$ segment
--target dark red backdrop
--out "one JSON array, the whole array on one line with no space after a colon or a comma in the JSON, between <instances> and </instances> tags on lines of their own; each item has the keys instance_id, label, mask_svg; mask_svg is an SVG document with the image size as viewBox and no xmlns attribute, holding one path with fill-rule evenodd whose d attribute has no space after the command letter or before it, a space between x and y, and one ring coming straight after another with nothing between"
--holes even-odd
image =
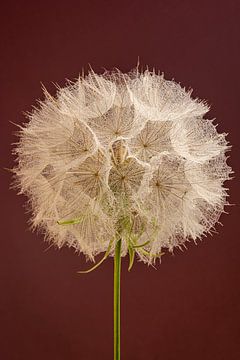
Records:
<instances>
[{"instance_id":1,"label":"dark red backdrop","mask_svg":"<svg viewBox=\"0 0 240 360\"><path fill-rule=\"evenodd\" d=\"M236 179L230 183L230 202L238 204L240 192L237 177L239 150L239 50L238 24L239 20L239 1L199 1L183 0L110 2L112 1L41 1L6 1L1 10L1 133L1 167L13 167L10 142L16 141L12 133L15 129L9 121L20 123L24 120L22 112L30 109L36 98L42 97L40 81L54 94L53 82L63 85L65 78L74 79L83 68L87 69L89 62L97 73L104 68L118 67L124 72L134 67L139 55L141 64L163 70L167 78L174 78L187 87L193 87L195 95L208 100L212 107L210 117L218 119L220 131L226 131L233 146L230 162L236 173ZM41 236L30 233L27 229L28 216L23 209L24 198L8 190L11 175L2 169L1 192L2 197L1 234L0 307L1 311L0 358L4 360L75 360L112 359L112 302L113 268L112 259L108 259L98 270L88 275L77 275L75 271L85 268L85 259L76 255L69 248L57 251L52 248L48 249ZM228 208L230 215L221 216L224 227L218 226L219 233L200 242L198 246L190 244L185 252L176 251L175 256L165 255L157 271L137 262L132 271L127 273L127 258L123 261L122 284L122 359L137 360L214 360L236 360L240 358L239 336L240 332L239 219L239 209L238 205Z\"/></svg>"}]
</instances>

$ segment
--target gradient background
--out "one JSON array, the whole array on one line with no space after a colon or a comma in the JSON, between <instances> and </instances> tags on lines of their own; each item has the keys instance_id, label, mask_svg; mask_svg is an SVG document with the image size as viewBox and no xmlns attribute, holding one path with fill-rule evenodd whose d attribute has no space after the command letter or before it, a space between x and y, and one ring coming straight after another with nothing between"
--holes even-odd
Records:
<instances>
[{"instance_id":1,"label":"gradient background","mask_svg":"<svg viewBox=\"0 0 240 360\"><path fill-rule=\"evenodd\" d=\"M228 139L233 146L229 163L235 169L235 178L230 184L230 202L237 205L227 208L231 215L223 215L221 219L225 227L218 226L218 234L203 240L199 245L189 244L187 251L164 256L162 264L156 270L137 262L131 272L127 273L128 259L123 259L122 284L122 360L199 360L240 360L240 285L239 253L240 249L239 222L239 205L240 189L238 181L239 139L239 1L195 1L187 0L143 1L60 1L5 1L1 8L1 104L0 108L1 150L1 167L12 167L11 145L16 139L12 134L15 128L9 121L20 123L24 120L23 111L29 111L37 98L42 98L40 81L54 94L54 82L64 86L65 78L74 79L82 69L88 70L88 63L98 72L115 67L127 72L136 65L138 55L143 68L146 64L164 72L168 79L175 79L185 86L194 88L194 95L208 100L211 107L210 118L217 117L220 131L229 132ZM113 262L110 258L96 271L87 275L78 275L75 271L88 267L83 256L77 256L72 249L55 250L44 243L40 235L30 233L27 227L28 215L23 211L24 197L17 197L15 191L9 191L10 174L1 169L1 199L0 304L0 358L4 360L75 360L112 359L112 341Z\"/></svg>"}]
</instances>

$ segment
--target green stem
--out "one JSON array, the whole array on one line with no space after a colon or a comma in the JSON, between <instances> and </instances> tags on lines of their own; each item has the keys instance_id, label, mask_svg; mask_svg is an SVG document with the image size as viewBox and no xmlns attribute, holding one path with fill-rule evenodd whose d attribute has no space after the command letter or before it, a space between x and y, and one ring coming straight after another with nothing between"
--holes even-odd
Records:
<instances>
[{"instance_id":1,"label":"green stem","mask_svg":"<svg viewBox=\"0 0 240 360\"><path fill-rule=\"evenodd\" d=\"M114 260L114 360L120 360L120 285L121 263L121 238L116 244Z\"/></svg>"}]
</instances>

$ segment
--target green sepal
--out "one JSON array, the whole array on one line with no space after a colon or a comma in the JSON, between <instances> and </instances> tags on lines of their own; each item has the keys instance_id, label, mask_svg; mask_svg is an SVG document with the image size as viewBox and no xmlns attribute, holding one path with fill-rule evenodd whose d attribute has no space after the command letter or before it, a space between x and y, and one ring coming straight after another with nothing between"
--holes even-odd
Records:
<instances>
[{"instance_id":1,"label":"green sepal","mask_svg":"<svg viewBox=\"0 0 240 360\"><path fill-rule=\"evenodd\" d=\"M135 254L135 250L134 249L130 244L128 248L129 258L129 264L128 271L130 271L134 263Z\"/></svg>"},{"instance_id":2,"label":"green sepal","mask_svg":"<svg viewBox=\"0 0 240 360\"><path fill-rule=\"evenodd\" d=\"M99 262L89 269L87 270L77 271L77 273L89 273L94 270L102 264L108 256L111 250L113 242L114 239L112 239L109 243L108 247L103 257Z\"/></svg>"},{"instance_id":3,"label":"green sepal","mask_svg":"<svg viewBox=\"0 0 240 360\"><path fill-rule=\"evenodd\" d=\"M133 245L133 248L141 248L145 246L150 243L150 241L146 241L145 243L137 245Z\"/></svg>"},{"instance_id":4,"label":"green sepal","mask_svg":"<svg viewBox=\"0 0 240 360\"><path fill-rule=\"evenodd\" d=\"M166 253L162 252L157 254L152 254L148 251L145 250L141 248L139 251L141 251L144 255L149 256L154 258L158 258L159 256L159 258Z\"/></svg>"},{"instance_id":5,"label":"green sepal","mask_svg":"<svg viewBox=\"0 0 240 360\"><path fill-rule=\"evenodd\" d=\"M60 220L56 222L60 225L71 225L78 224L83 220L79 218L78 219L64 220L60 221L62 220Z\"/></svg>"}]
</instances>

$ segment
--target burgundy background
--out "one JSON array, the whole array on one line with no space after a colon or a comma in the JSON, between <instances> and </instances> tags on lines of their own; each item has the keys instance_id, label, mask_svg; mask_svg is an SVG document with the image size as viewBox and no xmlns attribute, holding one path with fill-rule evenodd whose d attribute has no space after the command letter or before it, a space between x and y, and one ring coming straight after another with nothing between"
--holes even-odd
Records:
<instances>
[{"instance_id":1,"label":"burgundy background","mask_svg":"<svg viewBox=\"0 0 240 360\"><path fill-rule=\"evenodd\" d=\"M194 88L194 95L208 100L212 107L209 118L217 117L219 124L219 130L229 132L228 138L233 146L229 163L234 167L236 179L228 183L231 203L238 204L240 193L238 179L239 141L239 30L239 1L198 1L184 0L111 2L111 1L5 1L1 13L1 131L1 193L2 197L0 271L1 285L0 309L1 313L0 358L5 360L92 359L112 359L112 340L113 260L109 259L96 271L87 275L78 275L75 271L88 267L83 256L77 256L72 249L55 250L43 242L42 236L30 233L27 227L28 214L23 213L24 198L9 190L10 174L2 167L12 167L11 143L16 140L12 133L16 129L9 121L20 123L25 119L22 112L30 110L36 99L42 97L40 81L54 94L53 82L64 86L65 78L74 79L82 69L88 70L88 63L98 72L115 67L127 72L136 65L138 55L142 66L148 65L164 72L167 78L174 78L185 86ZM219 233L200 242L198 246L190 243L186 252L176 251L174 256L164 255L162 263L156 270L136 261L132 271L127 273L128 259L124 257L122 276L122 359L141 360L175 359L235 360L240 358L240 325L239 216L239 206L235 205L227 209L231 214L221 216L225 227L218 226Z\"/></svg>"}]
</instances>

